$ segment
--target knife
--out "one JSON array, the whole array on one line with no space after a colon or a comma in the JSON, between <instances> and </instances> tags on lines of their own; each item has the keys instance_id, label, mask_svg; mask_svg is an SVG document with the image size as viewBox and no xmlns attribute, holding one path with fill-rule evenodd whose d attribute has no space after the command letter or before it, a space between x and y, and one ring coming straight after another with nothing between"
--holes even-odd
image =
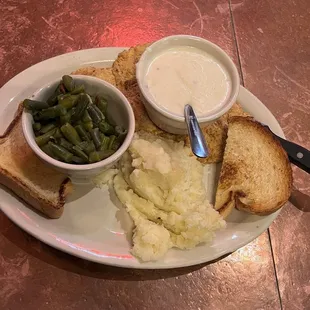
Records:
<instances>
[{"instance_id":1,"label":"knife","mask_svg":"<svg viewBox=\"0 0 310 310\"><path fill-rule=\"evenodd\" d=\"M282 146L285 151L287 152L290 162L297 166L308 173L310 173L310 151L303 147L295 143L289 141L280 137L274 133L272 131L267 125L261 124L266 128L275 136Z\"/></svg>"}]
</instances>

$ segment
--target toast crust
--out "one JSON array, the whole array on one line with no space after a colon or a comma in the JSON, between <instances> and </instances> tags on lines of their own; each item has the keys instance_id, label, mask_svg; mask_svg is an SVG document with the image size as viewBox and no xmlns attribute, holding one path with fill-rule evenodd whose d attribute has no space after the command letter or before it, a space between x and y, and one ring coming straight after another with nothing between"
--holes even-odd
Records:
<instances>
[{"instance_id":1,"label":"toast crust","mask_svg":"<svg viewBox=\"0 0 310 310\"><path fill-rule=\"evenodd\" d=\"M51 205L51 202L43 197L38 196L37 194L30 190L26 184L21 179L17 178L7 171L7 170L0 167L0 184L1 184L8 188L28 204L49 217L54 219L59 218L62 214L64 209L65 199L68 194L72 189L72 185L69 178L66 178L61 185L59 191L59 199L57 205Z\"/></svg>"},{"instance_id":2,"label":"toast crust","mask_svg":"<svg viewBox=\"0 0 310 310\"><path fill-rule=\"evenodd\" d=\"M13 129L17 124L21 117L22 116L23 108L22 104L19 104L14 116L13 120L11 122L5 131L1 136L0 134L0 144L1 144L8 138L10 133L11 133Z\"/></svg>"},{"instance_id":3,"label":"toast crust","mask_svg":"<svg viewBox=\"0 0 310 310\"><path fill-rule=\"evenodd\" d=\"M293 178L292 175L292 169L287 154L282 147L280 143L269 130L249 117L232 116L229 121L227 146L225 150L223 163L216 195L216 201L215 208L227 216L232 210L231 205L233 205L239 210L258 215L268 215L276 211L284 205L288 200L291 194ZM251 140L248 147L247 138Z\"/></svg>"},{"instance_id":4,"label":"toast crust","mask_svg":"<svg viewBox=\"0 0 310 310\"><path fill-rule=\"evenodd\" d=\"M0 151L2 156L4 156L0 162L0 183L9 189L27 203L39 211L51 218L58 218L62 215L66 197L72 190L72 185L70 179L64 176L60 176L57 172L52 171L44 164L38 160L36 167L40 173L40 165L44 165L43 173L48 171L51 178L55 177L55 182L59 182L59 189L55 196L56 199L53 201L44 196L39 194L39 189L42 184L38 184L36 178L32 178L31 174L27 176L27 166L24 172L26 180L20 177L21 173L15 170L20 169L18 165L14 164L14 161L20 159L19 154L21 153L25 154L26 153L32 158L32 156L36 156L29 148L26 141L23 136L22 130L19 127L23 110L23 106L20 104L14 118L2 136L0 136ZM41 182L51 182L51 180L42 179ZM9 157L5 160L5 156L10 156L13 155L13 158ZM20 148L25 151L20 152ZM32 187L28 185L32 182ZM10 166L10 159L12 163ZM16 134L18 137L16 140ZM11 142L10 139L14 139Z\"/></svg>"}]
</instances>

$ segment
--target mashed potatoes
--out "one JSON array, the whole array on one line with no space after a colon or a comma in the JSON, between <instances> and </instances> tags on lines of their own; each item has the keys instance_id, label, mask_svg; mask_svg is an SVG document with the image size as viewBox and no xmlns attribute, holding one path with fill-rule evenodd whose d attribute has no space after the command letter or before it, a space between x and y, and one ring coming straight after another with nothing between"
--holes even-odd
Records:
<instances>
[{"instance_id":1,"label":"mashed potatoes","mask_svg":"<svg viewBox=\"0 0 310 310\"><path fill-rule=\"evenodd\" d=\"M129 149L119 162L119 172L114 178L113 186L118 197L126 207L135 224L132 253L143 261L157 260L165 255L169 248L174 247L182 249L189 249L203 242L210 242L216 230L225 227L225 222L209 203L206 197L206 190L203 183L203 167L194 157L190 156L190 150L181 143L177 143L169 140L160 139L149 134L136 135Z\"/></svg>"}]
</instances>

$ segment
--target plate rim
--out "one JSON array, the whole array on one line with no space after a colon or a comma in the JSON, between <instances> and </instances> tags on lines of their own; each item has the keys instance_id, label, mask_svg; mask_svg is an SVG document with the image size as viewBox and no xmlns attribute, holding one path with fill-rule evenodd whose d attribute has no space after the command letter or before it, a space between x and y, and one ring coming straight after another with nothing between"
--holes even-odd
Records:
<instances>
[{"instance_id":1,"label":"plate rim","mask_svg":"<svg viewBox=\"0 0 310 310\"><path fill-rule=\"evenodd\" d=\"M281 211L281 209L270 215L268 215L268 220L263 223L257 233L238 245L238 246L228 250L224 250L216 252L211 259L199 258L188 261L188 263L181 262L172 264L174 265L161 263L157 266L155 261L146 265L140 262L138 264L122 263L118 260L113 260L98 258L94 255L86 254L81 251L72 249L69 245L61 246L62 244L58 242L52 242L52 239L46 238L45 234L40 235L39 231L43 229L41 227L38 232L37 229L31 229L31 226L26 221L21 218L15 217L13 212L8 208L3 207L2 203L0 201L0 209L9 219L22 229L40 241L56 249L66 253L83 259L101 264L125 268L142 269L167 269L187 267L205 263L210 263L222 258L224 256L229 255L239 249L248 244L261 235L274 221ZM65 57L73 57L79 54L81 55L86 53L89 55L90 52L101 52L104 56L104 51L108 51L117 53L128 48L124 47L103 47L105 48L86 49L64 54L50 58L36 64L26 69L18 74L1 87L0 94L6 91L10 85L24 76L27 72L35 70L37 66L45 65L50 61L59 61ZM237 101L241 95L250 97L271 117L272 117L277 125L277 133L284 138L284 134L276 118L266 106L254 95L248 90L241 85ZM4 104L0 106L0 119L7 107L14 98L8 102L4 102ZM91 57L89 57L89 63L112 61L114 59L109 60L103 59L95 59L91 62ZM12 195L13 198L18 200L18 198ZM22 204L26 204L23 200Z\"/></svg>"}]
</instances>

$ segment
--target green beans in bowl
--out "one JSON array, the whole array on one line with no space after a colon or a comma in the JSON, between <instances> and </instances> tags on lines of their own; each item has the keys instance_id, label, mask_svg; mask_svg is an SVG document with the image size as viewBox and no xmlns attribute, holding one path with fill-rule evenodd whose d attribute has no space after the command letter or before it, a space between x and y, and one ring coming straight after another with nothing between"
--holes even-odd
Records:
<instances>
[{"instance_id":1,"label":"green beans in bowl","mask_svg":"<svg viewBox=\"0 0 310 310\"><path fill-rule=\"evenodd\" d=\"M60 171L72 177L83 178L95 175L112 166L128 148L133 136L135 123L132 109L129 103L122 93L112 85L97 78L85 76L72 76L67 75L45 86L38 91L29 99L24 99L23 129L24 135L29 145L40 158Z\"/></svg>"}]
</instances>

